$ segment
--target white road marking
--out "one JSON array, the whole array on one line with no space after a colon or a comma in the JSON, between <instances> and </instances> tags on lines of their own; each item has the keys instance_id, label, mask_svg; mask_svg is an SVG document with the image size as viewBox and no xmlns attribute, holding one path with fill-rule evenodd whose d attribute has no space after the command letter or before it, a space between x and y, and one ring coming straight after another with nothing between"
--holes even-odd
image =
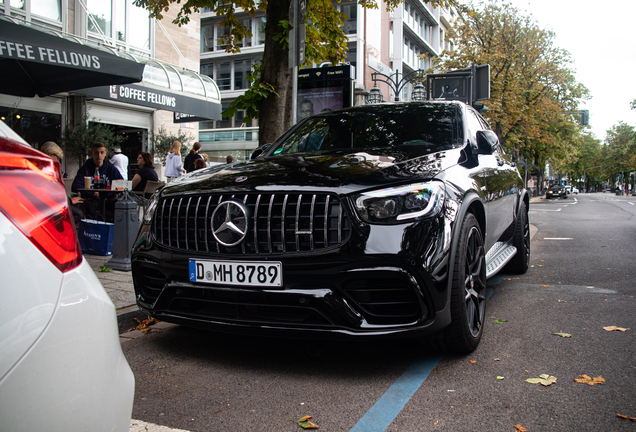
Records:
<instances>
[{"instance_id":1,"label":"white road marking","mask_svg":"<svg viewBox=\"0 0 636 432\"><path fill-rule=\"evenodd\" d=\"M132 419L131 422L129 432L190 432L185 430L179 429L175 429L163 426Z\"/></svg>"}]
</instances>

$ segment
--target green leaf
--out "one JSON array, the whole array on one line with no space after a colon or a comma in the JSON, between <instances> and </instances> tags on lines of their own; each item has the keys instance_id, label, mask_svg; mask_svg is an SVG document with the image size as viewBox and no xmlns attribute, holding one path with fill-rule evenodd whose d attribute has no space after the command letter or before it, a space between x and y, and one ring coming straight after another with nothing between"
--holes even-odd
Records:
<instances>
[{"instance_id":1,"label":"green leaf","mask_svg":"<svg viewBox=\"0 0 636 432\"><path fill-rule=\"evenodd\" d=\"M99 270L101 272L109 272L113 269L111 268L106 267L104 263L103 262Z\"/></svg>"},{"instance_id":2,"label":"green leaf","mask_svg":"<svg viewBox=\"0 0 636 432\"><path fill-rule=\"evenodd\" d=\"M508 321L507 319L499 318L500 319L496 319L492 321L493 323L497 324L501 324L505 322L509 322Z\"/></svg>"}]
</instances>

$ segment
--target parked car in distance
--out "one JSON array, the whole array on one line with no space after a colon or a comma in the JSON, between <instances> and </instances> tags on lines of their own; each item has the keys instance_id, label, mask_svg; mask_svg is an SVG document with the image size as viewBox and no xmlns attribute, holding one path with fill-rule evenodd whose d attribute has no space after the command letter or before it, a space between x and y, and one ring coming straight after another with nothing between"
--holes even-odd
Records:
<instances>
[{"instance_id":1,"label":"parked car in distance","mask_svg":"<svg viewBox=\"0 0 636 432\"><path fill-rule=\"evenodd\" d=\"M567 192L564 186L560 185L556 184L558 185L554 185L549 188L546 194L546 199L557 198L562 198L566 199L567 197Z\"/></svg>"},{"instance_id":2,"label":"parked car in distance","mask_svg":"<svg viewBox=\"0 0 636 432\"><path fill-rule=\"evenodd\" d=\"M416 336L448 351L466 353L477 348L485 324L487 279L507 266L506 272L526 273L530 250L528 214L529 196L515 166L482 116L469 105L452 100L357 106L318 114L303 120L265 150L259 157L240 163L201 170L171 183L152 197L132 253L132 270L138 306L159 320L223 331L300 338L388 338Z\"/></svg>"},{"instance_id":3,"label":"parked car in distance","mask_svg":"<svg viewBox=\"0 0 636 432\"><path fill-rule=\"evenodd\" d=\"M115 309L109 297L81 253L68 204L59 163L29 146L0 120L0 226L1 274L0 295L3 300L0 304L0 431L129 431L134 392L134 376L121 350Z\"/></svg>"},{"instance_id":4,"label":"parked car in distance","mask_svg":"<svg viewBox=\"0 0 636 432\"><path fill-rule=\"evenodd\" d=\"M574 187L573 185L571 188L571 193L577 195L579 194L579 192L578 188Z\"/></svg>"}]
</instances>

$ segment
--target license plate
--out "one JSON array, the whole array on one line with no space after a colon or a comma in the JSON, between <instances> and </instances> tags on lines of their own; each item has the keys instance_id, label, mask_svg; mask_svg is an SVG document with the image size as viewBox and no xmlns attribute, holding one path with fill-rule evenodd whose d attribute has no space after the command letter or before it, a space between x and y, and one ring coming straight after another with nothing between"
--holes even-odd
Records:
<instances>
[{"instance_id":1,"label":"license plate","mask_svg":"<svg viewBox=\"0 0 636 432\"><path fill-rule=\"evenodd\" d=\"M259 286L260 287L282 287L282 264L278 262L238 261L213 261L189 259L189 281L219 285Z\"/></svg>"}]
</instances>

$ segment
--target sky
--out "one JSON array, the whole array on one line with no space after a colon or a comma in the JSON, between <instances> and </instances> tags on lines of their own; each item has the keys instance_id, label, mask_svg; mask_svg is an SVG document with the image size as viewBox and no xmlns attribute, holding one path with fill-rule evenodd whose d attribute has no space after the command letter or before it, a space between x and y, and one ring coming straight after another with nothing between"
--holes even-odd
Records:
<instances>
[{"instance_id":1,"label":"sky","mask_svg":"<svg viewBox=\"0 0 636 432\"><path fill-rule=\"evenodd\" d=\"M551 30L556 34L555 45L568 51L572 57L572 65L577 81L587 87L592 98L580 106L581 109L588 109L590 114L590 128L598 139L604 140L608 129L622 121L631 125L636 125L636 110L631 110L630 102L636 99L636 34L634 23L636 16L636 0L612 0L608 1L572 0L507 0L525 15L531 15L542 29Z\"/></svg>"}]
</instances>

